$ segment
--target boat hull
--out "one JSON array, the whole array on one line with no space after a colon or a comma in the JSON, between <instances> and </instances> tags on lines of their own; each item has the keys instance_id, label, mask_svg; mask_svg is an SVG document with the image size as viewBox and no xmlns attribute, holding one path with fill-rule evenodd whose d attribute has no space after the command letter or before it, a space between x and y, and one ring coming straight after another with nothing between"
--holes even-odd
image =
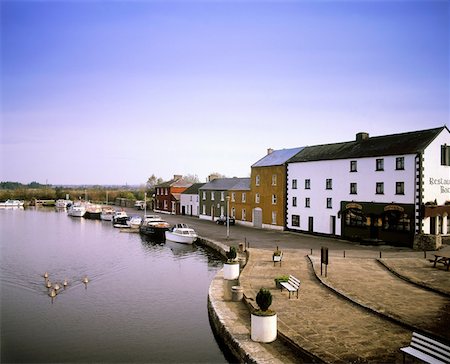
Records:
<instances>
[{"instance_id":1,"label":"boat hull","mask_svg":"<svg viewBox=\"0 0 450 364\"><path fill-rule=\"evenodd\" d=\"M166 241L167 240L171 240L169 241L176 242L182 244L193 244L194 242L197 238L197 236L189 235L181 235L174 233L170 231L166 231L165 234Z\"/></svg>"},{"instance_id":2,"label":"boat hull","mask_svg":"<svg viewBox=\"0 0 450 364\"><path fill-rule=\"evenodd\" d=\"M153 241L165 241L165 232L170 228L166 227L161 227L149 226L141 225L139 229L140 233L149 237Z\"/></svg>"}]
</instances>

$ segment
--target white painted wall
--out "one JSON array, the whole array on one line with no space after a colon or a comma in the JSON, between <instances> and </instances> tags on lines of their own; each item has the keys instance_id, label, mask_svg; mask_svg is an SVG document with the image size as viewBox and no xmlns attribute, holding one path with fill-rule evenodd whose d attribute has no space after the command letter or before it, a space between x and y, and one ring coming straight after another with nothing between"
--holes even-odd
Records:
<instances>
[{"instance_id":1,"label":"white painted wall","mask_svg":"<svg viewBox=\"0 0 450 364\"><path fill-rule=\"evenodd\" d=\"M180 213L182 210L183 206L185 207L185 211L186 215L191 215L191 210L192 212L192 216L199 216L199 198L198 194L181 194L180 197L180 204L181 208Z\"/></svg>"},{"instance_id":2,"label":"white painted wall","mask_svg":"<svg viewBox=\"0 0 450 364\"><path fill-rule=\"evenodd\" d=\"M314 220L314 232L327 234L331 234L331 216L336 216L336 234L341 236L341 221L338 217L341 201L351 201L389 203L398 203L413 204L415 187L415 155L400 155L396 156L335 160L289 163L287 169L288 174L287 179L288 186L287 191L287 227L291 229L308 230L308 217L312 216ZM396 157L404 157L405 170L396 170ZM396 182L404 182L405 195L396 195ZM384 158L384 171L376 171L376 158ZM300 215L300 227L292 227L292 214ZM376 194L376 182L384 182L384 194ZM357 172L350 172L350 160L357 160ZM357 183L357 194L350 194L350 183ZM326 179L332 179L332 190L326 190ZM305 189L305 179L311 179L311 189ZM297 207L292 206L292 196L297 196ZM310 197L310 208L305 207L305 197ZM292 189L292 179L297 179L297 189ZM327 198L332 198L332 208L327 208Z\"/></svg>"}]
</instances>

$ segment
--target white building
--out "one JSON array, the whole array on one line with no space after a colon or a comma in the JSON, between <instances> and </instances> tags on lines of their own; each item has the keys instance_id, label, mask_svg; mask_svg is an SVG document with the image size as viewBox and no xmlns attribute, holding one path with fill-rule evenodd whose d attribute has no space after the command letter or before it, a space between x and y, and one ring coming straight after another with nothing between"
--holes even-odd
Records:
<instances>
[{"instance_id":1,"label":"white building","mask_svg":"<svg viewBox=\"0 0 450 364\"><path fill-rule=\"evenodd\" d=\"M199 216L199 188L205 184L203 183L194 183L193 185L180 194L180 199L181 213L182 215Z\"/></svg>"},{"instance_id":2,"label":"white building","mask_svg":"<svg viewBox=\"0 0 450 364\"><path fill-rule=\"evenodd\" d=\"M367 133L358 133L355 141L306 147L287 162L287 216L286 227L290 230L332 235L357 240L382 241L397 245L412 246L417 234L450 235L450 144L450 133L446 126L434 129L370 138Z\"/></svg>"}]
</instances>

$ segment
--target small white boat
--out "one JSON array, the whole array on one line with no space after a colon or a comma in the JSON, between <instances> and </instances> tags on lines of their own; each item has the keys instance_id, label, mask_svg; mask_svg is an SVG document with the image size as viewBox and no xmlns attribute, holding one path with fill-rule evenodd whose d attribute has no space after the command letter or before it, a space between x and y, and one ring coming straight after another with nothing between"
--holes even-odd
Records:
<instances>
[{"instance_id":1,"label":"small white boat","mask_svg":"<svg viewBox=\"0 0 450 364\"><path fill-rule=\"evenodd\" d=\"M86 212L84 216L86 218L90 219L94 219L101 220L102 206L98 204L87 203L89 204L86 204Z\"/></svg>"},{"instance_id":2,"label":"small white boat","mask_svg":"<svg viewBox=\"0 0 450 364\"><path fill-rule=\"evenodd\" d=\"M22 207L24 206L24 202L23 201L15 200L11 200L9 199L4 202L0 202L0 207L10 208L15 207Z\"/></svg>"},{"instance_id":3,"label":"small white boat","mask_svg":"<svg viewBox=\"0 0 450 364\"><path fill-rule=\"evenodd\" d=\"M70 206L67 212L69 216L78 217L82 217L84 216L86 212L86 208L84 204L79 202L76 202Z\"/></svg>"},{"instance_id":4,"label":"small white boat","mask_svg":"<svg viewBox=\"0 0 450 364\"><path fill-rule=\"evenodd\" d=\"M113 208L108 206L109 207L103 207L100 215L100 219L104 221L112 221L115 211Z\"/></svg>"},{"instance_id":5,"label":"small white boat","mask_svg":"<svg viewBox=\"0 0 450 364\"><path fill-rule=\"evenodd\" d=\"M63 199L58 199L55 204L55 207L58 208L63 209L61 208L66 208L72 204L73 202L74 201Z\"/></svg>"},{"instance_id":6,"label":"small white boat","mask_svg":"<svg viewBox=\"0 0 450 364\"><path fill-rule=\"evenodd\" d=\"M138 229L140 226L142 222L142 217L138 216L132 216L127 222L130 227L130 228L134 229Z\"/></svg>"},{"instance_id":7,"label":"small white boat","mask_svg":"<svg viewBox=\"0 0 450 364\"><path fill-rule=\"evenodd\" d=\"M112 219L112 223L114 227L119 228L128 228L131 226L127 223L130 219L130 218L125 211L116 211L113 216Z\"/></svg>"},{"instance_id":8,"label":"small white boat","mask_svg":"<svg viewBox=\"0 0 450 364\"><path fill-rule=\"evenodd\" d=\"M176 224L169 230L165 232L165 238L168 240L179 243L186 244L191 244L197 240L198 236L196 232L186 224Z\"/></svg>"}]
</instances>

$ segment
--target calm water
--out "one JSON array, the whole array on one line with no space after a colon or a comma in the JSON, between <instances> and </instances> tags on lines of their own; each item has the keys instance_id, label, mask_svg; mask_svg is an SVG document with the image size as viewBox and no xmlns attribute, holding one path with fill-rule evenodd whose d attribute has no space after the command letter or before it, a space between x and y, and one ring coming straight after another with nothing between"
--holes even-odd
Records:
<instances>
[{"instance_id":1,"label":"calm water","mask_svg":"<svg viewBox=\"0 0 450 364\"><path fill-rule=\"evenodd\" d=\"M220 259L202 247L181 245L167 242L161 245L146 241L144 237L137 234L120 232L107 222L68 217L66 213L48 209L4 210L0 211L1 263L1 362L201 362L226 363L225 358L215 340L209 324L207 310L207 293L211 280L222 265ZM48 294L43 275L47 270L51 282L63 282L66 278L70 284L52 301ZM81 281L86 274L91 281L85 286Z\"/></svg>"}]
</instances>

